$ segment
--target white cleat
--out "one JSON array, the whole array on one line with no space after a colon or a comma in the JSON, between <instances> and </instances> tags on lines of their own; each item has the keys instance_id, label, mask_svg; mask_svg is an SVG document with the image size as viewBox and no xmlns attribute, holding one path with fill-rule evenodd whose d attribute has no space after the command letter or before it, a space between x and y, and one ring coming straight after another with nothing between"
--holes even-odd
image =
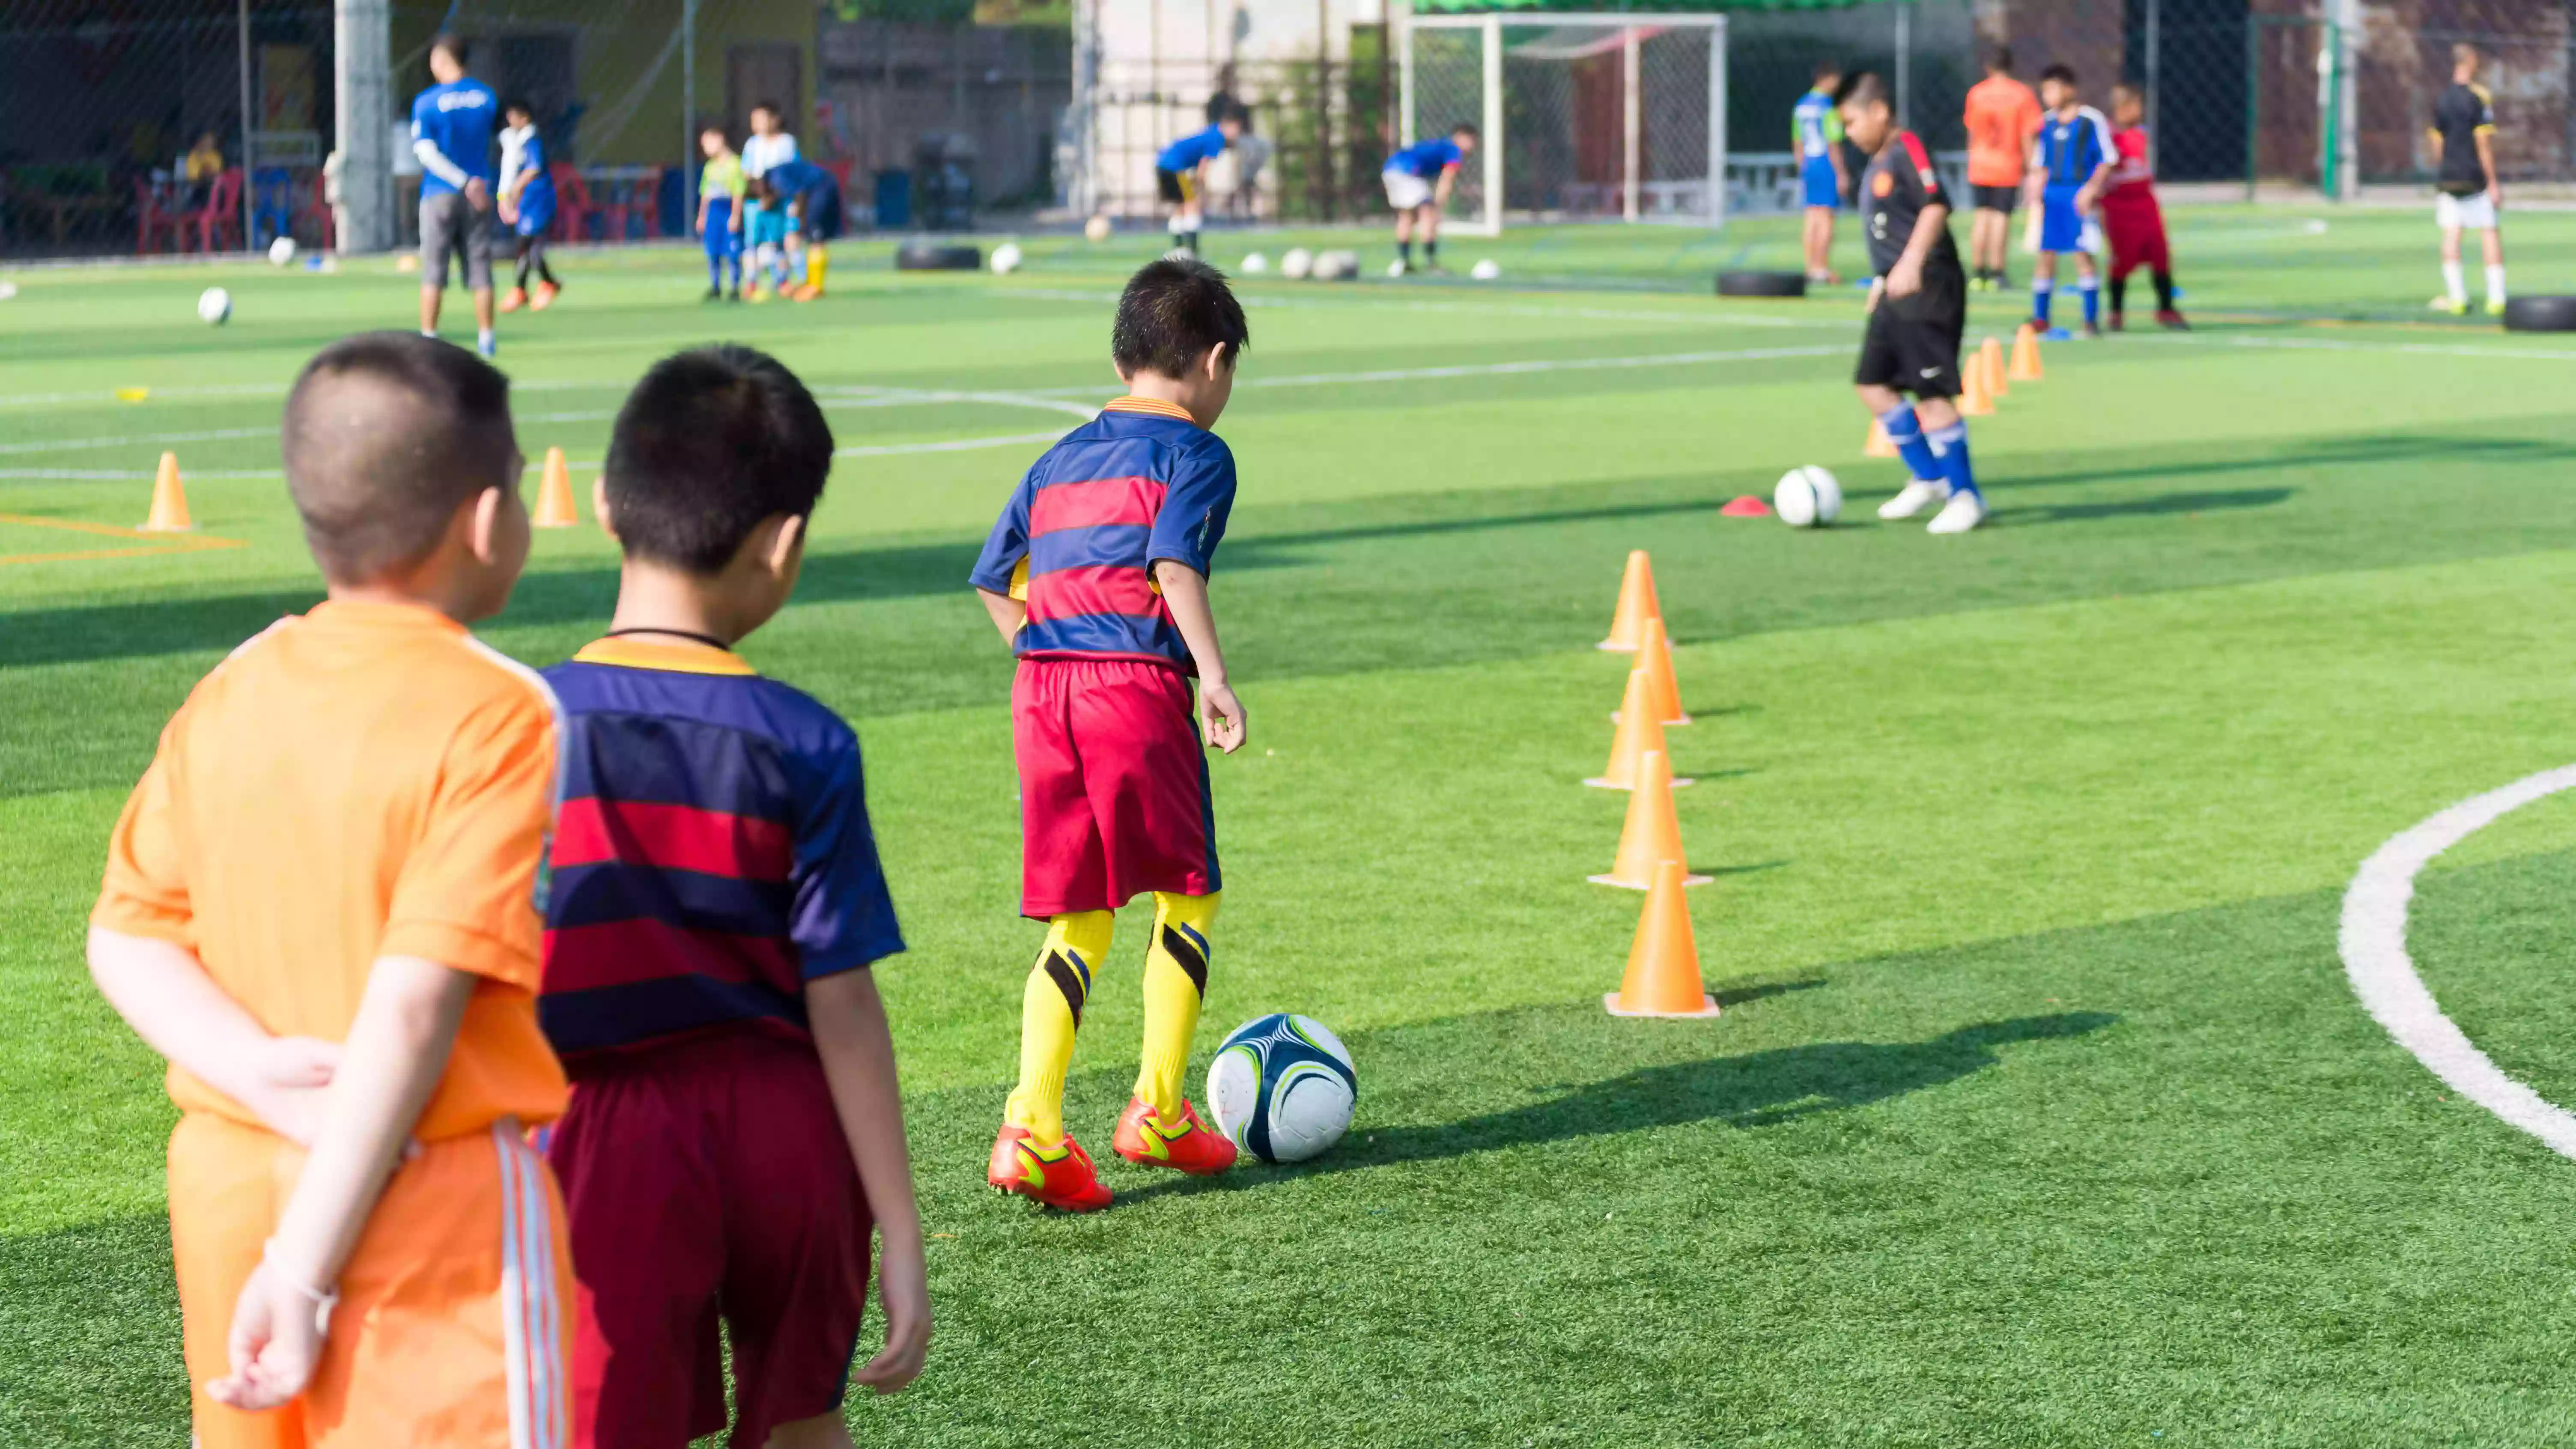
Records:
<instances>
[{"instance_id":1,"label":"white cleat","mask_svg":"<svg viewBox=\"0 0 2576 1449\"><path fill-rule=\"evenodd\" d=\"M1926 530L1933 534L1954 534L1967 532L1977 527L1985 518L1987 510L1980 491L1972 489L1953 494Z\"/></svg>"},{"instance_id":2,"label":"white cleat","mask_svg":"<svg viewBox=\"0 0 2576 1449\"><path fill-rule=\"evenodd\" d=\"M1910 518L1951 496L1946 482L1912 479L1899 494L1882 504L1877 511L1879 519L1892 521Z\"/></svg>"}]
</instances>

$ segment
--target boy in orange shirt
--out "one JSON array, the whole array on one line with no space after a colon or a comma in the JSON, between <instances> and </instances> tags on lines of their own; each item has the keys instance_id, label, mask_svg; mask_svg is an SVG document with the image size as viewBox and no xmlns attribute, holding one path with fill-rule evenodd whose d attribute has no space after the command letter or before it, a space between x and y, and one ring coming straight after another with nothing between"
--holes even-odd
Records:
<instances>
[{"instance_id":1,"label":"boy in orange shirt","mask_svg":"<svg viewBox=\"0 0 2576 1449\"><path fill-rule=\"evenodd\" d=\"M2010 217L2017 203L2032 140L2042 124L2042 106L2031 88L2010 75L2014 59L2008 46L1996 46L1986 63L1986 77L1966 94L1964 121L1969 142L1967 177L1974 202L1970 241L1971 288L1983 291L2010 287L2006 264Z\"/></svg>"},{"instance_id":2,"label":"boy in orange shirt","mask_svg":"<svg viewBox=\"0 0 2576 1449\"><path fill-rule=\"evenodd\" d=\"M475 642L464 625L501 609L526 559L529 529L504 377L460 348L419 336L379 332L334 343L306 365L286 405L281 444L289 487L330 598L249 641L201 681L172 720L115 830L88 944L93 979L131 1026L170 1061L168 1091L183 1113L168 1149L168 1195L196 1444L202 1449L515 1449L564 1443L569 1426L570 1279L558 1192L525 1131L564 1109L566 1081L536 1021L541 932L534 899L557 773L553 702L539 677Z\"/></svg>"}]
</instances>

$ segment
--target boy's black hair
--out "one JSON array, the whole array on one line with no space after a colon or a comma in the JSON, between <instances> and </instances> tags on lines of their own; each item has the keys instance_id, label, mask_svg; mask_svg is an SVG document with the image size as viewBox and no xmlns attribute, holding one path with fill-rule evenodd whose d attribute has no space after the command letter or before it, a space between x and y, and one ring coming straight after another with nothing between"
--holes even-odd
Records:
<instances>
[{"instance_id":1,"label":"boy's black hair","mask_svg":"<svg viewBox=\"0 0 2576 1449\"><path fill-rule=\"evenodd\" d=\"M799 379L772 356L740 345L724 344L682 351L657 362L632 389L615 422L602 476L618 538L627 554L703 576L722 572L762 520L778 515L810 516L822 492L836 444L822 411Z\"/></svg>"},{"instance_id":2,"label":"boy's black hair","mask_svg":"<svg viewBox=\"0 0 2576 1449\"><path fill-rule=\"evenodd\" d=\"M1813 72L1813 80L1817 82L1840 78L1845 72L1840 62L1829 59L1817 62Z\"/></svg>"},{"instance_id":3,"label":"boy's black hair","mask_svg":"<svg viewBox=\"0 0 2576 1449\"><path fill-rule=\"evenodd\" d=\"M2052 80L2071 87L2077 86L2076 72L2068 65L2062 62L2052 64L2044 68L2039 78L2043 84Z\"/></svg>"},{"instance_id":4,"label":"boy's black hair","mask_svg":"<svg viewBox=\"0 0 2576 1449\"><path fill-rule=\"evenodd\" d=\"M531 103L526 98L519 96L511 96L503 99L500 106L501 115L506 116L514 112L526 114L532 123L536 118L536 114Z\"/></svg>"},{"instance_id":5,"label":"boy's black hair","mask_svg":"<svg viewBox=\"0 0 2576 1449\"><path fill-rule=\"evenodd\" d=\"M1999 44L1992 48L1988 62L1988 69L1997 74L2008 75L2012 70L2014 61L2013 52L2010 46Z\"/></svg>"},{"instance_id":6,"label":"boy's black hair","mask_svg":"<svg viewBox=\"0 0 2576 1449\"><path fill-rule=\"evenodd\" d=\"M779 104L774 100L764 98L754 102L749 110L754 112L766 110L783 122L785 118L783 110Z\"/></svg>"},{"instance_id":7,"label":"boy's black hair","mask_svg":"<svg viewBox=\"0 0 2576 1449\"><path fill-rule=\"evenodd\" d=\"M1173 378L1187 377L1210 347L1227 345L1226 366L1233 367L1249 341L1248 323L1222 272L1202 260L1166 258L1150 263L1134 274L1122 293L1112 331L1112 359L1124 374L1147 371Z\"/></svg>"},{"instance_id":8,"label":"boy's black hair","mask_svg":"<svg viewBox=\"0 0 2576 1449\"><path fill-rule=\"evenodd\" d=\"M1475 140L1481 140L1480 128L1472 122L1461 121L1452 126L1449 133L1453 138L1460 135L1464 135Z\"/></svg>"},{"instance_id":9,"label":"boy's black hair","mask_svg":"<svg viewBox=\"0 0 2576 1449\"><path fill-rule=\"evenodd\" d=\"M444 51L461 67L467 64L469 57L469 45L464 37L454 32L442 31L433 37L429 49L433 51Z\"/></svg>"},{"instance_id":10,"label":"boy's black hair","mask_svg":"<svg viewBox=\"0 0 2576 1449\"><path fill-rule=\"evenodd\" d=\"M488 488L515 484L507 470L512 444L507 377L462 347L402 331L379 331L347 337L320 350L299 373L282 412L281 451L291 495L313 555L327 578L340 583L365 583L395 575L431 554L458 507Z\"/></svg>"},{"instance_id":11,"label":"boy's black hair","mask_svg":"<svg viewBox=\"0 0 2576 1449\"><path fill-rule=\"evenodd\" d=\"M1837 106L1865 105L1874 102L1892 104L1890 90L1883 78L1873 71L1861 71L1850 78L1838 92Z\"/></svg>"}]
</instances>

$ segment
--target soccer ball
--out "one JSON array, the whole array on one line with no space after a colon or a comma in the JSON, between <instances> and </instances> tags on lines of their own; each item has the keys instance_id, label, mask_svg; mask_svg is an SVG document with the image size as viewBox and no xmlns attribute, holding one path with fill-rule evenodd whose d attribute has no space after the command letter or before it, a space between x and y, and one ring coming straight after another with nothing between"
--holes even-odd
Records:
<instances>
[{"instance_id":1,"label":"soccer ball","mask_svg":"<svg viewBox=\"0 0 2576 1449\"><path fill-rule=\"evenodd\" d=\"M1084 236L1091 242L1098 243L1108 240L1112 232L1112 221L1105 215L1094 215L1087 220L1084 226Z\"/></svg>"},{"instance_id":2,"label":"soccer ball","mask_svg":"<svg viewBox=\"0 0 2576 1449\"><path fill-rule=\"evenodd\" d=\"M1244 257L1240 266L1240 271L1247 275L1261 274L1267 272L1269 265L1268 258L1262 252L1253 252Z\"/></svg>"},{"instance_id":3,"label":"soccer ball","mask_svg":"<svg viewBox=\"0 0 2576 1449\"><path fill-rule=\"evenodd\" d=\"M1793 527L1819 527L1831 524L1837 519L1842 500L1838 481L1831 472L1820 466L1806 465L1791 470L1780 479L1775 488L1773 500L1774 509L1782 521Z\"/></svg>"},{"instance_id":4,"label":"soccer ball","mask_svg":"<svg viewBox=\"0 0 2576 1449\"><path fill-rule=\"evenodd\" d=\"M1305 1015L1271 1014L1247 1022L1228 1035L1220 1045L1209 1070L1205 1092L1217 1129L1243 1150L1268 1163L1288 1163L1311 1159L1333 1146L1350 1126L1356 1095L1356 1076L1347 1050L1327 1028Z\"/></svg>"},{"instance_id":5,"label":"soccer ball","mask_svg":"<svg viewBox=\"0 0 2576 1449\"><path fill-rule=\"evenodd\" d=\"M1406 275L1407 268L1404 261L1400 258L1389 262L1385 274L1390 278L1401 278Z\"/></svg>"},{"instance_id":6,"label":"soccer ball","mask_svg":"<svg viewBox=\"0 0 2576 1449\"><path fill-rule=\"evenodd\" d=\"M282 235L273 240L268 250L268 258L273 265L283 267L291 265L295 259L297 252L296 244L291 236Z\"/></svg>"},{"instance_id":7,"label":"soccer ball","mask_svg":"<svg viewBox=\"0 0 2576 1449\"><path fill-rule=\"evenodd\" d=\"M201 320L211 325L220 325L228 321L232 308L232 302L228 292L220 287L211 287L202 292L197 304L197 313Z\"/></svg>"},{"instance_id":8,"label":"soccer ball","mask_svg":"<svg viewBox=\"0 0 2576 1449\"><path fill-rule=\"evenodd\" d=\"M1312 254L1305 248L1300 247L1291 249L1283 255L1280 268L1282 276L1291 280L1305 280L1312 274L1314 262Z\"/></svg>"},{"instance_id":9,"label":"soccer ball","mask_svg":"<svg viewBox=\"0 0 2576 1449\"><path fill-rule=\"evenodd\" d=\"M1330 250L1318 254L1314 260L1312 274L1315 279L1337 281L1354 279L1358 272L1358 258L1355 252L1347 250Z\"/></svg>"},{"instance_id":10,"label":"soccer ball","mask_svg":"<svg viewBox=\"0 0 2576 1449\"><path fill-rule=\"evenodd\" d=\"M1499 278L1501 274L1500 265L1491 259L1481 259L1475 263L1470 272L1472 279L1480 281L1491 281Z\"/></svg>"},{"instance_id":11,"label":"soccer ball","mask_svg":"<svg viewBox=\"0 0 2576 1449\"><path fill-rule=\"evenodd\" d=\"M1022 249L1015 243L1005 242L995 248L990 258L990 268L995 274L1005 275L1015 272L1021 267L1023 260Z\"/></svg>"}]
</instances>

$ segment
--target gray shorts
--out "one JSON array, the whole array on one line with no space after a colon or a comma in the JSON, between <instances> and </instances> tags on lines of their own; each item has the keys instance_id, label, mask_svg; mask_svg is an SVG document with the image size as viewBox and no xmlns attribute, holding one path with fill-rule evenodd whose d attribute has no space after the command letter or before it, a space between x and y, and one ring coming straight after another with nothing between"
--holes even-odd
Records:
<instances>
[{"instance_id":1,"label":"gray shorts","mask_svg":"<svg viewBox=\"0 0 2576 1449\"><path fill-rule=\"evenodd\" d=\"M471 290L487 290L493 287L492 270L493 246L487 214L475 211L461 192L448 192L422 197L419 206L421 280L424 286L446 287L450 252L461 256L465 285Z\"/></svg>"}]
</instances>

